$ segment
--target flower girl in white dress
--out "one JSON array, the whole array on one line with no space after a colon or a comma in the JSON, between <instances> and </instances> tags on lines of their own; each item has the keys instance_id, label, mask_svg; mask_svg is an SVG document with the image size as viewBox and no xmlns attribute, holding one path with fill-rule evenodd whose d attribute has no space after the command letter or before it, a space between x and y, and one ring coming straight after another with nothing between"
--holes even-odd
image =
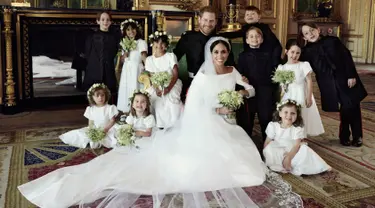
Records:
<instances>
[{"instance_id":1,"label":"flower girl in white dress","mask_svg":"<svg viewBox=\"0 0 375 208\"><path fill-rule=\"evenodd\" d=\"M92 87L88 90L87 95L90 105L86 109L84 115L89 121L89 126L79 129L73 130L63 134L59 137L64 143L81 148L85 148L89 143L91 148L97 148L102 145L108 148L112 148L116 146L117 142L115 137L116 131L115 118L119 112L118 111L115 105L109 105L108 101L110 98L110 92L108 88L103 83L99 84L92 84ZM87 134L89 128L95 128L102 129L106 134L105 138L100 141L95 142L90 139Z\"/></svg>"},{"instance_id":2,"label":"flower girl in white dress","mask_svg":"<svg viewBox=\"0 0 375 208\"><path fill-rule=\"evenodd\" d=\"M156 31L154 34L150 35L150 42L152 43L153 51L153 55L146 58L145 68L149 73L150 71L151 77L157 73L163 72L167 72L172 77L169 85L164 88L159 87L154 85L146 90L151 94L151 102L156 118L156 124L158 128L167 128L171 126L176 122L179 117L182 110L182 103L180 99L180 96L182 88L182 82L178 78L178 62L176 56L172 53L166 52L168 46L172 38L165 33L167 32Z\"/></svg>"},{"instance_id":3,"label":"flower girl in white dress","mask_svg":"<svg viewBox=\"0 0 375 208\"><path fill-rule=\"evenodd\" d=\"M152 133L152 129L154 128L156 124L154 116L151 114L150 109L151 104L150 103L149 95L147 92L140 90L136 90L133 94L131 98L130 97L132 107L130 112L126 119L126 123L132 125L135 132L135 136L138 137L150 137Z\"/></svg>"},{"instance_id":4,"label":"flower girl in white dress","mask_svg":"<svg viewBox=\"0 0 375 208\"><path fill-rule=\"evenodd\" d=\"M123 49L123 54L121 57L124 61L121 72L121 76L119 84L118 98L117 105L118 109L122 111L127 113L130 109L129 98L133 94L134 90L139 89L140 85L138 81L139 74L144 70L144 63L147 56L148 47L146 42L142 38L142 34L138 22L132 19L129 19L124 21L121 25L121 30L124 35L124 39L130 40L134 40L136 42L135 49L131 50L130 52Z\"/></svg>"},{"instance_id":5,"label":"flower girl in white dress","mask_svg":"<svg viewBox=\"0 0 375 208\"><path fill-rule=\"evenodd\" d=\"M297 45L297 41L294 39L289 39L286 45L286 52L287 62L283 65L279 65L278 70L288 70L293 71L295 75L295 79L293 83L289 84L288 89L285 93L281 100L291 99L297 101L298 104L302 106L301 114L304 120L305 136L315 136L325 133L324 128L322 122L313 94L313 86L311 74L312 72L312 68L308 62L300 62L299 59L301 52L301 48Z\"/></svg>"},{"instance_id":6,"label":"flower girl in white dress","mask_svg":"<svg viewBox=\"0 0 375 208\"><path fill-rule=\"evenodd\" d=\"M289 172L295 175L308 175L321 173L331 169L329 165L305 143L301 142L304 137L303 119L300 114L300 105L297 104L296 101L287 99L278 104L277 109L274 115L273 122L269 123L266 130L267 138L265 142L263 152L267 166L274 171L281 172Z\"/></svg>"}]
</instances>

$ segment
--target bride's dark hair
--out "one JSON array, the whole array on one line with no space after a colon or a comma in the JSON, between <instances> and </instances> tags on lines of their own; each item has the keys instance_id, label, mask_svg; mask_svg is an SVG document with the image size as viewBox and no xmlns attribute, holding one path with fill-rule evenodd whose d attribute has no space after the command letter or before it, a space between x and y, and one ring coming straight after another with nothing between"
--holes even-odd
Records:
<instances>
[{"instance_id":1,"label":"bride's dark hair","mask_svg":"<svg viewBox=\"0 0 375 208\"><path fill-rule=\"evenodd\" d=\"M216 45L221 44L219 43L223 44L227 49L229 53L230 50L230 46L229 43L223 40L218 40L214 42L213 42L210 47L210 51L212 52Z\"/></svg>"}]
</instances>

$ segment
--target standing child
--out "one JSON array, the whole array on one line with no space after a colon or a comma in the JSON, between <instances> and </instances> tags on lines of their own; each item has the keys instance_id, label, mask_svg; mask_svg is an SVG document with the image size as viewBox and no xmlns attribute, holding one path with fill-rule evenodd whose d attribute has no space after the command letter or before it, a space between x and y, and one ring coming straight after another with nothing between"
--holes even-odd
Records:
<instances>
[{"instance_id":1,"label":"standing child","mask_svg":"<svg viewBox=\"0 0 375 208\"><path fill-rule=\"evenodd\" d=\"M123 39L136 42L136 46L133 50L129 51L123 51L122 59L124 59L124 63L121 72L121 77L119 85L118 98L117 105L118 109L124 112L129 112L130 109L129 98L135 90L139 89L140 85L138 82L138 78L140 74L144 69L144 62L147 57L147 53L148 47L146 42L142 38L142 34L140 30L140 26L136 20L129 19L124 21L121 25L121 29L124 35Z\"/></svg>"},{"instance_id":2,"label":"standing child","mask_svg":"<svg viewBox=\"0 0 375 208\"><path fill-rule=\"evenodd\" d=\"M116 146L117 142L115 136L116 130L114 126L115 124L115 119L118 113L118 111L115 105L109 105L108 101L110 98L110 92L106 85L96 83L90 88L87 93L88 100L90 104L86 109L84 115L89 121L89 126L83 128L70 131L64 134L59 137L64 143L81 148L85 148L89 143L91 148L97 148L102 145L108 148L112 148ZM101 141L95 142L90 139L87 134L89 128L102 129L106 135Z\"/></svg>"},{"instance_id":3,"label":"standing child","mask_svg":"<svg viewBox=\"0 0 375 208\"><path fill-rule=\"evenodd\" d=\"M245 9L245 14L244 19L246 23L242 28L243 45L244 49L245 50L249 49L249 46L246 41L247 37L246 34L247 30L251 27L257 27L262 31L263 35L264 42L261 46L265 50L269 52L273 55L275 62L280 61L281 57L282 47L280 43L280 42L272 31L269 27L268 24L262 23L259 22L261 18L261 13L260 9L254 6L247 6Z\"/></svg>"},{"instance_id":4,"label":"standing child","mask_svg":"<svg viewBox=\"0 0 375 208\"><path fill-rule=\"evenodd\" d=\"M258 148L261 150L263 143L266 138L265 130L268 124L272 119L273 110L275 109L275 105L278 98L278 86L272 82L271 77L275 70L274 64L272 62L272 57L270 53L261 49L261 45L263 42L263 33L258 27L251 27L247 32L247 37L246 41L250 47L249 50L243 52L239 55L238 66L238 71L249 80L249 84L255 88L255 97L248 99L244 106L238 111L240 111L237 115L238 123L253 139L252 134L254 124L255 116L257 113L261 129L263 140L254 143L258 143Z\"/></svg>"},{"instance_id":5,"label":"standing child","mask_svg":"<svg viewBox=\"0 0 375 208\"><path fill-rule=\"evenodd\" d=\"M267 138L264 145L263 154L265 158L266 164L271 170L279 172L289 172L295 175L307 175L316 174L331 170L331 168L323 159L304 143L301 142L304 137L303 120L300 113L300 107L295 101L287 99L278 104L276 112L275 110L273 121L268 124L266 132L267 134Z\"/></svg>"},{"instance_id":6,"label":"standing child","mask_svg":"<svg viewBox=\"0 0 375 208\"><path fill-rule=\"evenodd\" d=\"M316 24L312 23L305 23L302 27L299 36L300 44L306 46L302 48L301 60L307 61L312 65L321 94L321 98L322 110L330 112L340 112L340 128L339 133L340 143L345 146L354 146L358 147L362 146L362 139L363 135L362 128L362 122L360 102L368 95L359 77L350 52L340 40L339 38L331 36L320 36L320 31ZM353 139L350 143L350 133Z\"/></svg>"},{"instance_id":7,"label":"standing child","mask_svg":"<svg viewBox=\"0 0 375 208\"><path fill-rule=\"evenodd\" d=\"M151 105L149 95L148 93L140 90L136 90L133 95L130 99L131 103L131 109L129 115L126 119L126 123L132 125L135 132L135 136L140 137L150 137L152 133L152 129L154 128L156 124L154 116L151 114L150 109Z\"/></svg>"},{"instance_id":8,"label":"standing child","mask_svg":"<svg viewBox=\"0 0 375 208\"><path fill-rule=\"evenodd\" d=\"M285 93L281 100L289 99L294 100L302 107L301 112L302 117L304 120L304 124L305 130L307 135L312 136L316 136L324 133L324 128L321 119L313 94L313 86L311 74L312 73L312 69L309 62L300 62L299 59L301 53L301 49L297 43L297 40L293 39L289 39L286 45L285 54L285 59L288 61L283 65L279 65L278 70L286 70L293 71L295 75L295 79L294 82L288 85L288 89Z\"/></svg>"},{"instance_id":9,"label":"standing child","mask_svg":"<svg viewBox=\"0 0 375 208\"><path fill-rule=\"evenodd\" d=\"M147 89L151 96L151 103L154 109L156 118L156 126L159 128L167 128L171 126L176 122L180 115L182 108L182 103L180 99L180 95L182 88L182 82L178 78L178 62L176 57L174 53L167 53L166 51L172 38L165 33L167 32L157 31L154 34L150 35L150 42L152 43L153 51L153 55L146 58L145 67L146 71L150 72L152 77L156 73L164 72L168 72L172 77L169 85L165 87L163 91L157 86L153 86Z\"/></svg>"},{"instance_id":10,"label":"standing child","mask_svg":"<svg viewBox=\"0 0 375 208\"><path fill-rule=\"evenodd\" d=\"M104 83L112 93L116 93L117 85L114 62L118 49L118 41L115 35L110 32L109 28L111 24L111 17L109 13L105 11L98 13L96 21L100 28L99 30L93 34L86 40L85 49L85 53L84 55L87 61L87 65L84 78L83 85L83 89L87 90L95 83Z\"/></svg>"}]
</instances>

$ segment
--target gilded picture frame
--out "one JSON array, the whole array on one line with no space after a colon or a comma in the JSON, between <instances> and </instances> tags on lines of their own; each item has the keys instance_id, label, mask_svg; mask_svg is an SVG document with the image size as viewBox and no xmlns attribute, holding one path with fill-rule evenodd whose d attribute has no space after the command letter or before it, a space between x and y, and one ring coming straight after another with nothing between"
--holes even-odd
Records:
<instances>
[{"instance_id":1,"label":"gilded picture frame","mask_svg":"<svg viewBox=\"0 0 375 208\"><path fill-rule=\"evenodd\" d=\"M177 11L195 11L204 6L210 5L209 4L209 0L134 0L133 2L133 6L134 10L159 10L159 8L165 8L162 10Z\"/></svg>"},{"instance_id":2,"label":"gilded picture frame","mask_svg":"<svg viewBox=\"0 0 375 208\"><path fill-rule=\"evenodd\" d=\"M317 5L319 1L320 0L293 0L292 8L293 14L294 19L299 19L312 18L317 16Z\"/></svg>"},{"instance_id":3,"label":"gilded picture frame","mask_svg":"<svg viewBox=\"0 0 375 208\"><path fill-rule=\"evenodd\" d=\"M192 30L193 26L193 17L173 16L165 16L163 22L163 31L165 31L169 34L172 35L172 42L178 41L180 38L182 33L186 32L184 31Z\"/></svg>"}]
</instances>

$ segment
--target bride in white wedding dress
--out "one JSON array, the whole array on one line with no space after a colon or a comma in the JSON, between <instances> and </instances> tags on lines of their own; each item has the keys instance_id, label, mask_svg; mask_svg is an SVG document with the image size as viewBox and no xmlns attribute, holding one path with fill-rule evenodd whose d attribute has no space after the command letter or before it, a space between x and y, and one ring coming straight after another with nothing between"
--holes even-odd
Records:
<instances>
[{"instance_id":1,"label":"bride in white wedding dress","mask_svg":"<svg viewBox=\"0 0 375 208\"><path fill-rule=\"evenodd\" d=\"M137 144L140 148L119 147L84 164L62 168L52 172L40 178L22 185L18 187L21 193L34 204L43 208L56 208L73 206L77 204L81 207L105 207L122 208L137 207L140 197L144 195L152 195L153 203L148 207L187 208L227 207L234 208L273 207L302 207L302 200L298 195L292 192L290 186L281 179L277 174L270 172L263 163L255 145L243 129L238 126L227 123L218 113L226 113L227 109L223 108L218 104L217 95L223 90L234 90L236 83L244 86L246 90L240 92L250 96L254 94L253 88L242 81L241 75L232 67L225 67L224 63L229 53L229 44L226 39L219 37L213 37L207 43L205 49L205 61L192 83L187 98L184 112L179 121L173 127L166 130L154 132L153 137L137 140Z\"/></svg>"}]
</instances>

